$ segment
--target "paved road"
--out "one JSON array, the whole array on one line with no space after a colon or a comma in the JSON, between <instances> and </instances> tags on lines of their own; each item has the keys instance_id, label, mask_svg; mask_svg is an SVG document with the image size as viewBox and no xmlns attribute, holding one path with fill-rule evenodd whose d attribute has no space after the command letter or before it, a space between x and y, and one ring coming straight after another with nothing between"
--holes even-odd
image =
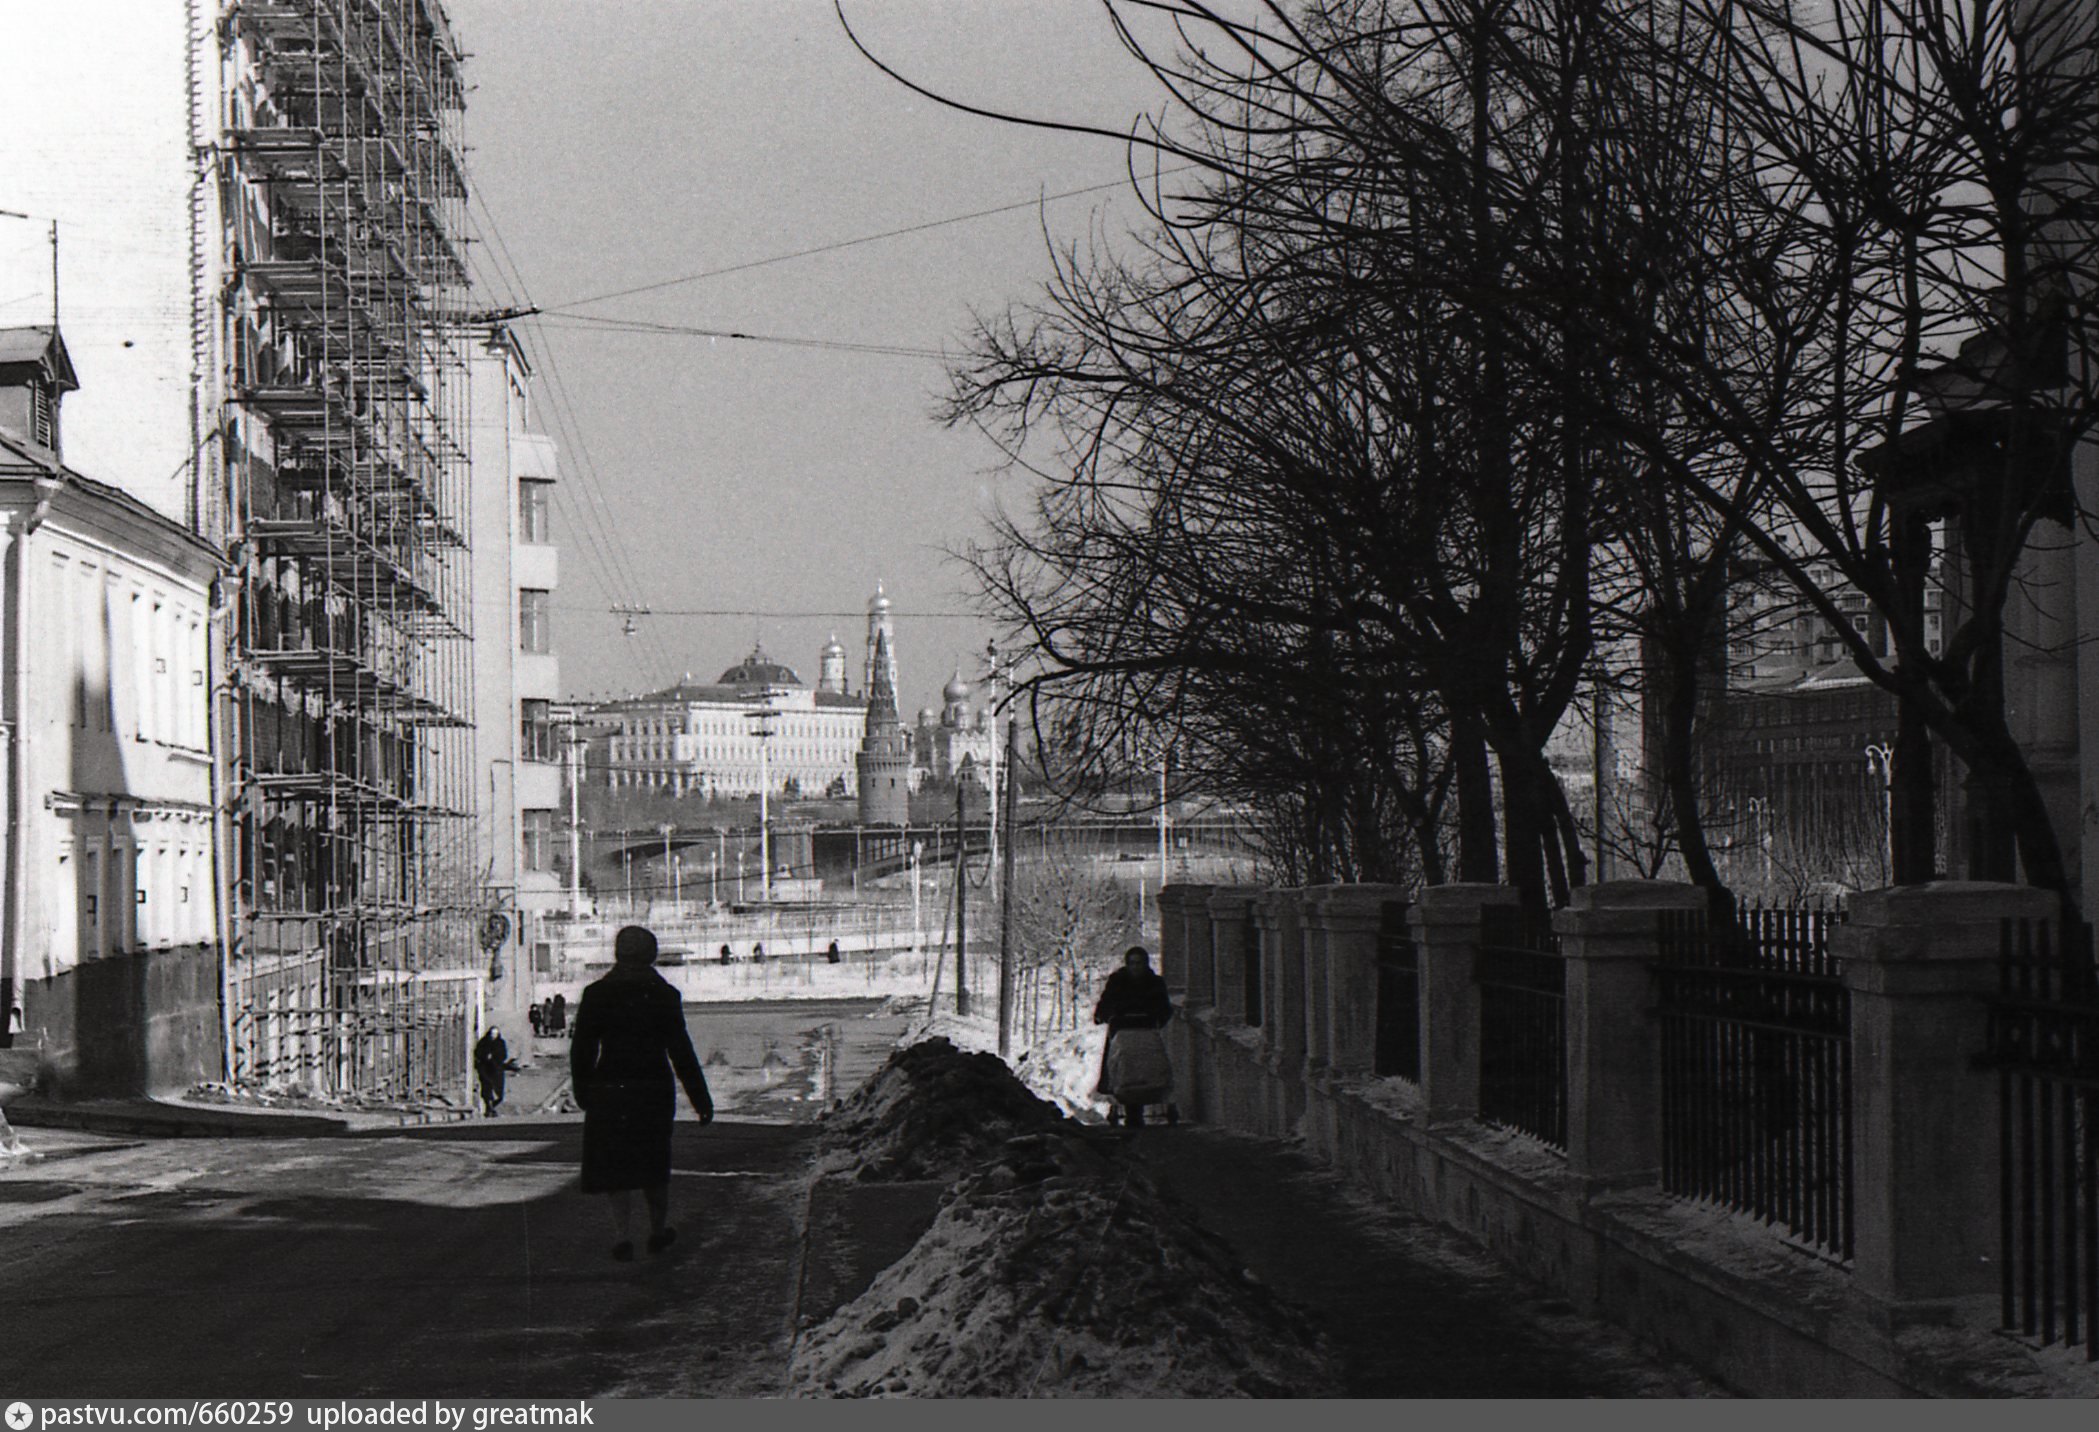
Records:
<instances>
[{"instance_id":1,"label":"paved road","mask_svg":"<svg viewBox=\"0 0 2099 1432\"><path fill-rule=\"evenodd\" d=\"M808 1131L772 1124L678 1124L674 1149L674 1218L685 1235L668 1258L617 1265L602 1203L573 1191L580 1124L500 1120L381 1137L184 1139L130 1142L38 1130L28 1137L49 1157L0 1175L1 1397L769 1395L780 1386L793 1293L799 1178Z\"/></svg>"},{"instance_id":2,"label":"paved road","mask_svg":"<svg viewBox=\"0 0 2099 1432\"><path fill-rule=\"evenodd\" d=\"M843 1185L818 1207L806 1274L800 1238L808 1126L727 1122L675 1129L674 1217L684 1233L671 1258L614 1264L603 1207L573 1190L579 1123L508 1118L381 1135L130 1140L38 1129L24 1134L47 1158L0 1172L0 1397L767 1396L779 1392L797 1309L819 1315L856 1292L933 1217L938 1189ZM1317 1311L1344 1357L1349 1395L1373 1397L1697 1395L1712 1390L1530 1289L1448 1234L1358 1202L1298 1155L1274 1145L1186 1126L1105 1138L1183 1199L1277 1291Z\"/></svg>"}]
</instances>

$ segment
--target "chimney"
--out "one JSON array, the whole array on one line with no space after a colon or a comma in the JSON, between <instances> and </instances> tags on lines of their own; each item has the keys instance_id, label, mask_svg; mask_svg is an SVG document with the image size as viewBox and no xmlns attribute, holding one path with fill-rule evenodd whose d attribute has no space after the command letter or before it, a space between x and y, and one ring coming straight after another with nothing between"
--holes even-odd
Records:
<instances>
[{"instance_id":1,"label":"chimney","mask_svg":"<svg viewBox=\"0 0 2099 1432\"><path fill-rule=\"evenodd\" d=\"M0 328L0 426L61 458L60 404L64 393L80 387L63 341L55 328L48 326Z\"/></svg>"}]
</instances>

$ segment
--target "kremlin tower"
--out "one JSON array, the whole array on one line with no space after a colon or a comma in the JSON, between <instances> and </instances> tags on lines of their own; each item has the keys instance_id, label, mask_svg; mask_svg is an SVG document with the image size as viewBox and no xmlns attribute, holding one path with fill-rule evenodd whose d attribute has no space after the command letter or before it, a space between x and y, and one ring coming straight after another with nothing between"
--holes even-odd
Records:
<instances>
[{"instance_id":1,"label":"kremlin tower","mask_svg":"<svg viewBox=\"0 0 2099 1432\"><path fill-rule=\"evenodd\" d=\"M862 825L908 825L912 761L911 745L898 714L894 678L895 666L887 629L876 629L876 606L870 605L870 627L873 637L868 660L870 675L865 731L857 761L859 818ZM876 602L881 606L881 619L886 627L888 603L878 592Z\"/></svg>"}]
</instances>

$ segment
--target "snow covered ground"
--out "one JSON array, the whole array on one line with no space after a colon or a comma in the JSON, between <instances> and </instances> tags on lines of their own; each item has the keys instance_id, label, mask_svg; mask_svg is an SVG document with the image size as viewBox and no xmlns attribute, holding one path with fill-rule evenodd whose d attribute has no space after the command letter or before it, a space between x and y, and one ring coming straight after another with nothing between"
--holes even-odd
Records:
<instances>
[{"instance_id":1,"label":"snow covered ground","mask_svg":"<svg viewBox=\"0 0 2099 1432\"><path fill-rule=\"evenodd\" d=\"M792 1394L813 1397L1257 1397L1330 1395L1340 1386L1333 1356L1309 1320L1247 1275L1229 1248L1163 1199L1136 1166L1103 1150L1018 1083L997 1059L936 1038L905 1049L826 1121L820 1175L860 1179L947 1177L962 1168L929 1231L862 1294L819 1325L798 1332L788 1380Z\"/></svg>"}]
</instances>

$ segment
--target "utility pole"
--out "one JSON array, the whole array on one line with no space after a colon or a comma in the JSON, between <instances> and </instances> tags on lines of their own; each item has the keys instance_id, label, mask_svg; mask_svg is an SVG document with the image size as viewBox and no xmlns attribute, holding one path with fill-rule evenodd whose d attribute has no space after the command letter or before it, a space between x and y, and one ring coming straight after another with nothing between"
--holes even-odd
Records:
<instances>
[{"instance_id":1,"label":"utility pole","mask_svg":"<svg viewBox=\"0 0 2099 1432\"><path fill-rule=\"evenodd\" d=\"M986 681L990 689L993 739L989 751L989 813L988 845L992 869L999 869L1000 830L999 741L998 731L1000 671L995 641L987 641L986 651L988 666Z\"/></svg>"},{"instance_id":2,"label":"utility pole","mask_svg":"<svg viewBox=\"0 0 2099 1432\"><path fill-rule=\"evenodd\" d=\"M1005 810L1006 834L1001 879L1000 947L998 1000L998 1052L1002 1060L1009 1057L1013 994L1012 944L1015 853L1012 825L1018 798L1015 788L1017 726L1009 724L1007 729L1006 796Z\"/></svg>"},{"instance_id":3,"label":"utility pole","mask_svg":"<svg viewBox=\"0 0 2099 1432\"><path fill-rule=\"evenodd\" d=\"M567 726L568 738L564 746L568 756L569 794L569 918L572 925L580 920L580 836L581 826L578 790L578 754L583 742L579 724L572 722Z\"/></svg>"},{"instance_id":4,"label":"utility pole","mask_svg":"<svg viewBox=\"0 0 2099 1432\"><path fill-rule=\"evenodd\" d=\"M967 982L966 883L965 853L966 849L965 800L966 783L958 778L956 782L957 800L957 842L955 858L955 899L957 942L956 995L958 1017L967 1017L970 1008Z\"/></svg>"},{"instance_id":5,"label":"utility pole","mask_svg":"<svg viewBox=\"0 0 2099 1432\"><path fill-rule=\"evenodd\" d=\"M1168 763L1170 756L1170 746L1162 746L1159 785L1159 814L1158 818L1160 871L1159 889L1163 891L1169 879L1168 868L1167 801Z\"/></svg>"}]
</instances>

